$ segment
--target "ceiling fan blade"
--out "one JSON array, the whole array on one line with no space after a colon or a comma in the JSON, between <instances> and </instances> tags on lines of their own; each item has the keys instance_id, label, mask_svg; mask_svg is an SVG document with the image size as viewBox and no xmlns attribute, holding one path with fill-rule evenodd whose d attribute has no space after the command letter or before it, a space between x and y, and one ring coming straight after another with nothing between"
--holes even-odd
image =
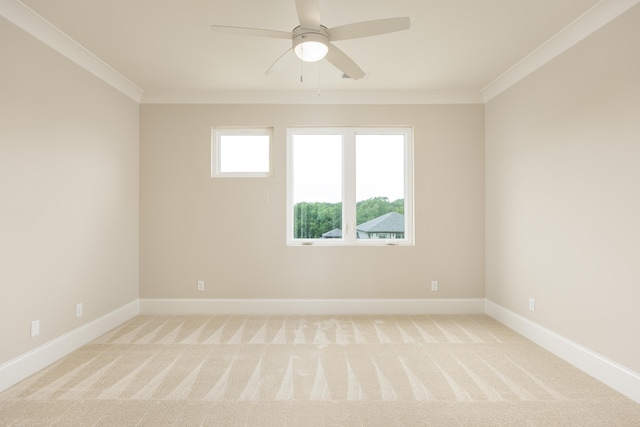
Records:
<instances>
[{"instance_id":1,"label":"ceiling fan blade","mask_svg":"<svg viewBox=\"0 0 640 427\"><path fill-rule=\"evenodd\" d=\"M320 29L320 9L319 0L295 0L296 8L299 21L302 28L313 29Z\"/></svg>"},{"instance_id":2,"label":"ceiling fan blade","mask_svg":"<svg viewBox=\"0 0 640 427\"><path fill-rule=\"evenodd\" d=\"M290 32L279 31L275 30L260 29L243 27L224 26L216 25L212 25L211 28L213 31L227 33L252 36L274 38L287 39L291 39L292 36Z\"/></svg>"},{"instance_id":3,"label":"ceiling fan blade","mask_svg":"<svg viewBox=\"0 0 640 427\"><path fill-rule=\"evenodd\" d=\"M329 49L325 58L332 64L350 78L357 80L365 76L364 71L348 56L341 50L329 42Z\"/></svg>"},{"instance_id":4,"label":"ceiling fan blade","mask_svg":"<svg viewBox=\"0 0 640 427\"><path fill-rule=\"evenodd\" d=\"M264 74L270 75L279 73L286 68L291 63L293 58L295 58L295 55L292 55L294 49L290 48L277 58L274 62L267 70Z\"/></svg>"},{"instance_id":5,"label":"ceiling fan blade","mask_svg":"<svg viewBox=\"0 0 640 427\"><path fill-rule=\"evenodd\" d=\"M410 28L410 21L409 17L401 17L399 18L392 18L368 21L344 25L332 28L329 31L331 41L345 40L378 35L405 30Z\"/></svg>"}]
</instances>

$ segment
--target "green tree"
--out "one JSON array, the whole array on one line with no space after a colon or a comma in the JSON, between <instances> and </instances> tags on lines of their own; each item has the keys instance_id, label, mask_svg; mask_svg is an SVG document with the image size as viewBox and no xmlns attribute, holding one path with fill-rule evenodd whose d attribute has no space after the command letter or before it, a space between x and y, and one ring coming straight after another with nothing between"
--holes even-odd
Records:
<instances>
[{"instance_id":1,"label":"green tree","mask_svg":"<svg viewBox=\"0 0 640 427\"><path fill-rule=\"evenodd\" d=\"M361 224L390 212L397 212L404 215L404 199L398 199L390 203L387 197L375 197L369 199L357 202L356 209L357 224Z\"/></svg>"},{"instance_id":2,"label":"green tree","mask_svg":"<svg viewBox=\"0 0 640 427\"><path fill-rule=\"evenodd\" d=\"M294 205L294 238L311 239L322 238L322 234L332 230L341 228L342 216L342 203L301 202ZM356 207L357 223L361 224L390 212L396 212L404 214L404 199L400 199L390 202L387 197L376 197L358 202Z\"/></svg>"},{"instance_id":3,"label":"green tree","mask_svg":"<svg viewBox=\"0 0 640 427\"><path fill-rule=\"evenodd\" d=\"M341 228L342 208L342 203L323 203L317 202L313 203L305 202L299 202L294 207L294 238L322 238L322 234L337 228Z\"/></svg>"}]
</instances>

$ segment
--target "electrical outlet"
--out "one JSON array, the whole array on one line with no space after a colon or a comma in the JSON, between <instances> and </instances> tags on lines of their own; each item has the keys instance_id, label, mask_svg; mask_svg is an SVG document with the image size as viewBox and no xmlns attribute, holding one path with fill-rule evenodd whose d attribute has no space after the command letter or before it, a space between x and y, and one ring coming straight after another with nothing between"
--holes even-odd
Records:
<instances>
[{"instance_id":1,"label":"electrical outlet","mask_svg":"<svg viewBox=\"0 0 640 427\"><path fill-rule=\"evenodd\" d=\"M201 281L201 280L197 282L197 290L200 291L204 291L205 287L205 285L204 281Z\"/></svg>"},{"instance_id":2,"label":"electrical outlet","mask_svg":"<svg viewBox=\"0 0 640 427\"><path fill-rule=\"evenodd\" d=\"M83 305L82 303L78 303L76 307L76 316L77 318L82 317L83 313Z\"/></svg>"},{"instance_id":3,"label":"electrical outlet","mask_svg":"<svg viewBox=\"0 0 640 427\"><path fill-rule=\"evenodd\" d=\"M31 338L35 337L39 335L39 328L40 330L39 320L35 320L31 322Z\"/></svg>"},{"instance_id":4,"label":"electrical outlet","mask_svg":"<svg viewBox=\"0 0 640 427\"><path fill-rule=\"evenodd\" d=\"M438 281L433 280L432 282L431 280L431 291L438 291Z\"/></svg>"},{"instance_id":5,"label":"electrical outlet","mask_svg":"<svg viewBox=\"0 0 640 427\"><path fill-rule=\"evenodd\" d=\"M535 311L535 299L533 298L529 298L529 310L533 312Z\"/></svg>"}]
</instances>

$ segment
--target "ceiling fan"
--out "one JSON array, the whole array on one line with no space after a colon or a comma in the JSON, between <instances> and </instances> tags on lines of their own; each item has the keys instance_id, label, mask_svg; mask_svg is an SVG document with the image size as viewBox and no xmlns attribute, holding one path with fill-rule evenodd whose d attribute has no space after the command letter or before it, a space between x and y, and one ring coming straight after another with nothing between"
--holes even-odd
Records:
<instances>
[{"instance_id":1,"label":"ceiling fan","mask_svg":"<svg viewBox=\"0 0 640 427\"><path fill-rule=\"evenodd\" d=\"M270 38L288 39L292 40L292 47L279 57L267 70L267 74L274 72L277 64L292 51L302 60L306 62L316 62L325 58L348 77L354 79L359 79L365 76L364 71L348 56L331 42L379 35L409 29L411 20L407 17L392 18L368 21L328 28L320 24L319 0L294 0L300 25L294 28L291 32L263 29L240 27L212 25L212 30L222 32Z\"/></svg>"}]
</instances>

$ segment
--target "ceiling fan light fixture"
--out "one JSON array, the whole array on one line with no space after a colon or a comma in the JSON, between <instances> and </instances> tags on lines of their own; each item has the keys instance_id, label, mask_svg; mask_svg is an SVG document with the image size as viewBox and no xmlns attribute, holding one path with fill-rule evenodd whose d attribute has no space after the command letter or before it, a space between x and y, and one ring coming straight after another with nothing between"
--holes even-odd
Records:
<instances>
[{"instance_id":1,"label":"ceiling fan light fixture","mask_svg":"<svg viewBox=\"0 0 640 427\"><path fill-rule=\"evenodd\" d=\"M316 62L322 60L327 55L329 48L328 44L329 42L328 37L324 34L320 32L307 32L299 34L295 34L293 38L293 49L296 55L302 60L306 62Z\"/></svg>"},{"instance_id":2,"label":"ceiling fan light fixture","mask_svg":"<svg viewBox=\"0 0 640 427\"><path fill-rule=\"evenodd\" d=\"M320 42L311 41L307 41L301 43L296 46L295 51L296 55L301 59L306 62L315 62L319 61L325 57L328 51L328 47L324 44Z\"/></svg>"}]
</instances>

